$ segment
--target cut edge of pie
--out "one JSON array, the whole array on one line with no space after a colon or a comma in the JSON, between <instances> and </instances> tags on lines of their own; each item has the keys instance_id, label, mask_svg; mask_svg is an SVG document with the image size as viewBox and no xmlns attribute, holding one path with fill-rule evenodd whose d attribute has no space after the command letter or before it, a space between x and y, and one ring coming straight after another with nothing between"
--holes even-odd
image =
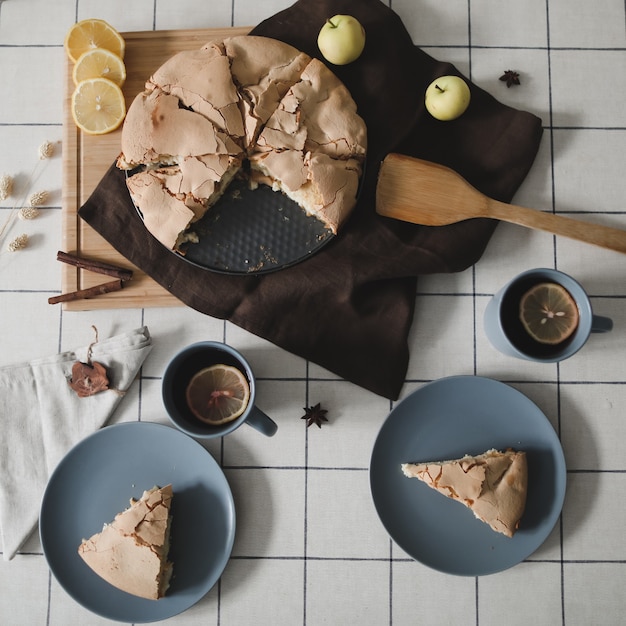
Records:
<instances>
[{"instance_id":1,"label":"cut edge of pie","mask_svg":"<svg viewBox=\"0 0 626 626\"><path fill-rule=\"evenodd\" d=\"M117 588L130 594L152 600L157 600L163 597L168 590L173 571L173 563L167 559L170 547L172 488L171 484L160 488L156 486L145 492L139 500L131 499L129 507L116 515L111 524L105 524L102 531L82 541L78 549L78 553L85 563L100 577Z\"/></svg>"},{"instance_id":2,"label":"cut edge of pie","mask_svg":"<svg viewBox=\"0 0 626 626\"><path fill-rule=\"evenodd\" d=\"M404 475L410 478L417 478L441 494L463 504L473 511L476 518L487 524L495 531L511 538L517 530L526 505L528 482L527 460L525 452L508 449L503 452L491 449L477 456L467 455L455 460L420 463L405 463L400 466Z\"/></svg>"}]
</instances>

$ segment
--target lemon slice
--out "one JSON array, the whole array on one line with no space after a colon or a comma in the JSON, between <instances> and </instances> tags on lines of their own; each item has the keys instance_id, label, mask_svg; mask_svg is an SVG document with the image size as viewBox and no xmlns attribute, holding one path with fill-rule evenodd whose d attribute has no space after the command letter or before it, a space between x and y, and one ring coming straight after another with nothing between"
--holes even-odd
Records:
<instances>
[{"instance_id":1,"label":"lemon slice","mask_svg":"<svg viewBox=\"0 0 626 626\"><path fill-rule=\"evenodd\" d=\"M126 111L124 96L120 87L110 80L105 78L94 78L81 81L76 87L71 97L71 111L74 121L78 127L87 133L97 135L110 132L119 127L124 118Z\"/></svg>"},{"instance_id":2,"label":"lemon slice","mask_svg":"<svg viewBox=\"0 0 626 626\"><path fill-rule=\"evenodd\" d=\"M520 304L520 319L525 329L533 339L540 343L554 345L558 344L570 337L578 325L579 315L576 303L570 293L561 285L554 283L541 283L534 286L523 295Z\"/></svg>"},{"instance_id":3,"label":"lemon slice","mask_svg":"<svg viewBox=\"0 0 626 626\"><path fill-rule=\"evenodd\" d=\"M81 55L75 64L73 70L73 78L75 85L86 79L102 77L111 80L121 87L126 79L126 69L123 60L116 54L104 48L96 48L87 51Z\"/></svg>"},{"instance_id":4,"label":"lemon slice","mask_svg":"<svg viewBox=\"0 0 626 626\"><path fill-rule=\"evenodd\" d=\"M100 48L104 48L114 53L118 56L123 59L125 48L125 42L122 36L112 26L102 19L95 19L91 18L80 21L73 25L67 33L64 42L64 47L69 58L75 63L83 53L91 49Z\"/></svg>"},{"instance_id":5,"label":"lemon slice","mask_svg":"<svg viewBox=\"0 0 626 626\"><path fill-rule=\"evenodd\" d=\"M218 364L204 369L195 374L188 385L186 391L187 404L194 415L202 421L214 425L224 424L237 418L246 410L250 397L250 389L248 381L243 373L233 366Z\"/></svg>"}]
</instances>

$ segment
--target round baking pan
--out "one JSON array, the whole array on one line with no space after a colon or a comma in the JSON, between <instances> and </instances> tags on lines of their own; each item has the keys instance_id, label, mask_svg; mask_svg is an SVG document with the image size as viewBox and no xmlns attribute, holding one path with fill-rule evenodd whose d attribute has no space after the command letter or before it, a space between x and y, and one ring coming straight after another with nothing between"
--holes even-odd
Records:
<instances>
[{"instance_id":1,"label":"round baking pan","mask_svg":"<svg viewBox=\"0 0 626 626\"><path fill-rule=\"evenodd\" d=\"M197 235L197 242L181 244L181 252L171 251L191 264L217 272L229 274L260 274L280 270L305 260L329 243L334 237L332 231L314 217L309 215L296 203L280 192L273 191L270 187L262 184L251 190L247 181L237 179L231 183L224 194L190 230ZM139 215L143 218L141 211L136 206ZM126 175L131 175L138 170L133 170Z\"/></svg>"}]
</instances>

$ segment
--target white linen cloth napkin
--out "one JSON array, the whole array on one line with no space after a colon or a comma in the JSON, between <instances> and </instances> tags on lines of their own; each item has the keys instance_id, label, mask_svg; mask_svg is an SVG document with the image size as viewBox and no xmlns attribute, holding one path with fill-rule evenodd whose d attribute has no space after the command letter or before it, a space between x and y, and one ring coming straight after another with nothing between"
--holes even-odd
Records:
<instances>
[{"instance_id":1,"label":"white linen cloth napkin","mask_svg":"<svg viewBox=\"0 0 626 626\"><path fill-rule=\"evenodd\" d=\"M70 351L20 364L0 368L0 531L4 560L11 560L24 542L36 528L42 497L50 475L64 455L78 442L105 424L119 403L123 396L113 389L127 391L152 347L151 338L147 326L97 342L75 351ZM110 388L88 397L80 398L68 385L75 361L88 362L91 348L91 361L100 363L106 367Z\"/></svg>"}]
</instances>

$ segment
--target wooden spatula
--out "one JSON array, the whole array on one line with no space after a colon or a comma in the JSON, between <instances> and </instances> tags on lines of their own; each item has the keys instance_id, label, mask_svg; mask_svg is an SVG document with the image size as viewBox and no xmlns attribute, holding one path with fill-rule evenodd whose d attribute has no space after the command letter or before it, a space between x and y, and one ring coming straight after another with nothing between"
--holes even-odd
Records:
<instances>
[{"instance_id":1,"label":"wooden spatula","mask_svg":"<svg viewBox=\"0 0 626 626\"><path fill-rule=\"evenodd\" d=\"M421 225L440 226L478 217L491 218L553 233L626 254L626 230L616 229L509 204L491 199L476 189L454 171L438 164L391 152L383 161L378 178L376 196L376 212L381 215Z\"/></svg>"}]
</instances>

